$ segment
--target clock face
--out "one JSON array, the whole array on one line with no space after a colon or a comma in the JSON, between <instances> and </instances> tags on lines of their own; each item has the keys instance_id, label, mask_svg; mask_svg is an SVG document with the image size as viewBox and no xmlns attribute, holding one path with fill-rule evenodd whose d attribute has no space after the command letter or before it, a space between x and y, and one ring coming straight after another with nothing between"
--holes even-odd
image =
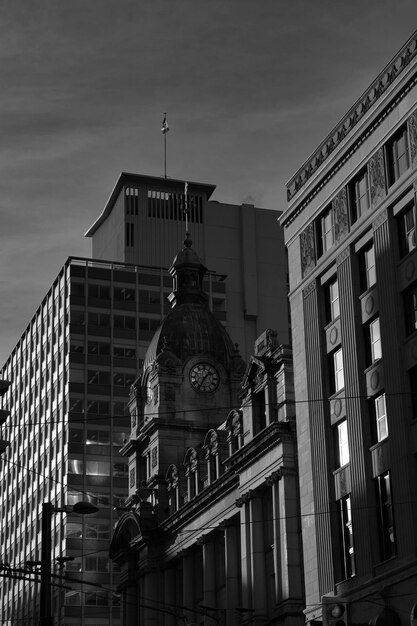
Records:
<instances>
[{"instance_id":1,"label":"clock face","mask_svg":"<svg viewBox=\"0 0 417 626\"><path fill-rule=\"evenodd\" d=\"M215 367L207 363L197 363L190 371L190 382L194 389L201 392L211 392L218 388L220 380L219 375Z\"/></svg>"}]
</instances>

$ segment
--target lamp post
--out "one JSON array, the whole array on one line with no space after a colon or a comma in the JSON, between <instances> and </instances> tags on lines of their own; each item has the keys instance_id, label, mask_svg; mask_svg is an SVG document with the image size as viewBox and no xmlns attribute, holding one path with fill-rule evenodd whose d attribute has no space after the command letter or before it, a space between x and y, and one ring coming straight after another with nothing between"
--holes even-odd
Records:
<instances>
[{"instance_id":1,"label":"lamp post","mask_svg":"<svg viewBox=\"0 0 417 626\"><path fill-rule=\"evenodd\" d=\"M52 515L58 512L86 514L96 513L100 509L88 502L79 502L70 507L54 507L51 502L43 502L42 507L41 549L41 581L40 604L40 617L39 626L53 626L53 619L51 607L51 573L52 551L52 540L51 536L52 528Z\"/></svg>"}]
</instances>

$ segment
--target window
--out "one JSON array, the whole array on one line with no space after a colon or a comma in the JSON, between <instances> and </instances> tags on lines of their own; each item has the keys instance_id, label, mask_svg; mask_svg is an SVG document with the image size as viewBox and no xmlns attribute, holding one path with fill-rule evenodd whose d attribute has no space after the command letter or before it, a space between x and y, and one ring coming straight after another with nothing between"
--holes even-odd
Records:
<instances>
[{"instance_id":1,"label":"window","mask_svg":"<svg viewBox=\"0 0 417 626\"><path fill-rule=\"evenodd\" d=\"M266 407L265 398L265 389L262 389L258 392L252 394L253 425L254 430L254 434L257 434L267 426Z\"/></svg>"},{"instance_id":2,"label":"window","mask_svg":"<svg viewBox=\"0 0 417 626\"><path fill-rule=\"evenodd\" d=\"M116 358L132 358L132 359L136 358L136 349L133 347L118 345L120 346L114 345L113 348L113 356Z\"/></svg>"},{"instance_id":3,"label":"window","mask_svg":"<svg viewBox=\"0 0 417 626\"><path fill-rule=\"evenodd\" d=\"M108 343L99 342L95 341L89 341L88 344L88 355L106 356L110 355L110 344Z\"/></svg>"},{"instance_id":4,"label":"window","mask_svg":"<svg viewBox=\"0 0 417 626\"><path fill-rule=\"evenodd\" d=\"M394 523L391 488L390 472L386 472L376 478L378 515L379 527L380 551L381 560L385 560L392 557L396 554L396 545Z\"/></svg>"},{"instance_id":5,"label":"window","mask_svg":"<svg viewBox=\"0 0 417 626\"><path fill-rule=\"evenodd\" d=\"M339 301L339 297L338 280L336 279L330 283L329 282L328 289L328 303L329 317L329 321L333 321L338 318L340 314Z\"/></svg>"},{"instance_id":6,"label":"window","mask_svg":"<svg viewBox=\"0 0 417 626\"><path fill-rule=\"evenodd\" d=\"M75 538L77 539L82 538L82 523L68 522L66 524L66 533L65 533L67 538Z\"/></svg>"},{"instance_id":7,"label":"window","mask_svg":"<svg viewBox=\"0 0 417 626\"><path fill-rule=\"evenodd\" d=\"M135 325L136 319L136 318L132 316L127 316L115 315L114 318L114 328L119 328L135 330L136 324Z\"/></svg>"},{"instance_id":8,"label":"window","mask_svg":"<svg viewBox=\"0 0 417 626\"><path fill-rule=\"evenodd\" d=\"M136 378L136 374L128 373L122 373L118 372L120 373L114 373L113 378L113 384L117 386L122 386L129 387L132 385Z\"/></svg>"},{"instance_id":9,"label":"window","mask_svg":"<svg viewBox=\"0 0 417 626\"><path fill-rule=\"evenodd\" d=\"M83 298L84 296L84 283L80 283L72 282L70 287L71 295L76 297Z\"/></svg>"},{"instance_id":10,"label":"window","mask_svg":"<svg viewBox=\"0 0 417 626\"><path fill-rule=\"evenodd\" d=\"M388 170L389 178L389 185L391 185L398 180L403 173L409 169L410 165L409 149L408 145L407 128L405 126L400 129L388 143L387 146Z\"/></svg>"},{"instance_id":11,"label":"window","mask_svg":"<svg viewBox=\"0 0 417 626\"><path fill-rule=\"evenodd\" d=\"M376 284L375 254L374 246L373 244L363 252L363 284L362 286L364 291L371 288L372 286Z\"/></svg>"},{"instance_id":12,"label":"window","mask_svg":"<svg viewBox=\"0 0 417 626\"><path fill-rule=\"evenodd\" d=\"M110 415L110 405L108 401L100 400L93 400L89 399L91 400L87 400L87 413L91 414L100 415Z\"/></svg>"},{"instance_id":13,"label":"window","mask_svg":"<svg viewBox=\"0 0 417 626\"><path fill-rule=\"evenodd\" d=\"M371 356L371 362L374 363L378 360L382 358L382 352L380 330L380 322L378 317L369 324L369 333Z\"/></svg>"},{"instance_id":14,"label":"window","mask_svg":"<svg viewBox=\"0 0 417 626\"><path fill-rule=\"evenodd\" d=\"M367 170L365 169L356 176L351 182L348 187L350 204L351 218L352 223L358 220L370 207L370 202L368 180Z\"/></svg>"},{"instance_id":15,"label":"window","mask_svg":"<svg viewBox=\"0 0 417 626\"><path fill-rule=\"evenodd\" d=\"M101 327L108 327L109 325L110 317L108 314L89 312L88 315L88 321L89 325Z\"/></svg>"},{"instance_id":16,"label":"window","mask_svg":"<svg viewBox=\"0 0 417 626\"><path fill-rule=\"evenodd\" d=\"M86 460L86 475L97 476L110 476L110 463L106 461Z\"/></svg>"},{"instance_id":17,"label":"window","mask_svg":"<svg viewBox=\"0 0 417 626\"><path fill-rule=\"evenodd\" d=\"M124 463L118 462L120 463L114 463L113 466L113 477L118 478L127 478L128 474L128 465Z\"/></svg>"},{"instance_id":18,"label":"window","mask_svg":"<svg viewBox=\"0 0 417 626\"><path fill-rule=\"evenodd\" d=\"M110 300L110 289L108 285L93 284L89 284L88 289L88 294L90 298L103 299Z\"/></svg>"},{"instance_id":19,"label":"window","mask_svg":"<svg viewBox=\"0 0 417 626\"><path fill-rule=\"evenodd\" d=\"M85 570L87 571L104 572L108 572L110 563L108 557L104 556L86 556L85 559Z\"/></svg>"},{"instance_id":20,"label":"window","mask_svg":"<svg viewBox=\"0 0 417 626\"><path fill-rule=\"evenodd\" d=\"M350 461L349 445L348 440L347 422L348 421L344 420L337 424L337 434L338 462L338 466L341 467L349 463Z\"/></svg>"},{"instance_id":21,"label":"window","mask_svg":"<svg viewBox=\"0 0 417 626\"><path fill-rule=\"evenodd\" d=\"M343 579L349 578L355 575L355 566L354 549L353 536L351 512L351 500L350 496L346 496L339 501L340 511L340 524L342 549L343 553L342 571Z\"/></svg>"},{"instance_id":22,"label":"window","mask_svg":"<svg viewBox=\"0 0 417 626\"><path fill-rule=\"evenodd\" d=\"M131 288L119 287L115 287L114 290L114 299L120 301L125 301L134 302L135 300L135 290Z\"/></svg>"},{"instance_id":23,"label":"window","mask_svg":"<svg viewBox=\"0 0 417 626\"><path fill-rule=\"evenodd\" d=\"M405 211L398 216L398 224L400 243L400 256L403 257L416 248L416 209L413 203L406 208Z\"/></svg>"},{"instance_id":24,"label":"window","mask_svg":"<svg viewBox=\"0 0 417 626\"><path fill-rule=\"evenodd\" d=\"M337 393L339 391L344 388L344 379L343 356L342 349L338 349L332 356L333 360L333 371L334 375L333 382L333 393Z\"/></svg>"},{"instance_id":25,"label":"window","mask_svg":"<svg viewBox=\"0 0 417 626\"><path fill-rule=\"evenodd\" d=\"M110 528L108 524L96 524L90 522L86 524L85 533L86 538L93 539L108 539L110 536Z\"/></svg>"},{"instance_id":26,"label":"window","mask_svg":"<svg viewBox=\"0 0 417 626\"><path fill-rule=\"evenodd\" d=\"M68 472L69 474L82 475L83 473L83 461L80 459L68 459Z\"/></svg>"},{"instance_id":27,"label":"window","mask_svg":"<svg viewBox=\"0 0 417 626\"><path fill-rule=\"evenodd\" d=\"M404 300L405 316L406 334L408 335L414 332L417 328L417 283L416 283L404 291Z\"/></svg>"},{"instance_id":28,"label":"window","mask_svg":"<svg viewBox=\"0 0 417 626\"><path fill-rule=\"evenodd\" d=\"M126 246L132 247L134 244L134 224L132 223L127 222L125 225L126 229Z\"/></svg>"},{"instance_id":29,"label":"window","mask_svg":"<svg viewBox=\"0 0 417 626\"><path fill-rule=\"evenodd\" d=\"M84 594L84 602L86 606L109 606L109 595L107 591L85 591Z\"/></svg>"},{"instance_id":30,"label":"window","mask_svg":"<svg viewBox=\"0 0 417 626\"><path fill-rule=\"evenodd\" d=\"M110 436L108 430L87 430L87 434L86 445L99 445L101 446L106 445L110 445Z\"/></svg>"},{"instance_id":31,"label":"window","mask_svg":"<svg viewBox=\"0 0 417 626\"><path fill-rule=\"evenodd\" d=\"M322 255L333 246L334 242L334 232L333 213L331 208L324 213L320 219L319 223L320 235L319 248Z\"/></svg>"},{"instance_id":32,"label":"window","mask_svg":"<svg viewBox=\"0 0 417 626\"><path fill-rule=\"evenodd\" d=\"M375 412L377 435L377 441L379 442L383 440L388 437L388 426L385 397L385 394L382 394L375 399Z\"/></svg>"},{"instance_id":33,"label":"window","mask_svg":"<svg viewBox=\"0 0 417 626\"><path fill-rule=\"evenodd\" d=\"M110 383L110 372L106 371L98 370L88 370L87 383L90 385L99 385L108 386Z\"/></svg>"},{"instance_id":34,"label":"window","mask_svg":"<svg viewBox=\"0 0 417 626\"><path fill-rule=\"evenodd\" d=\"M143 331L147 331L152 332L156 330L159 326L160 324L160 320L155 318L147 318L141 317L139 320L139 329Z\"/></svg>"}]
</instances>

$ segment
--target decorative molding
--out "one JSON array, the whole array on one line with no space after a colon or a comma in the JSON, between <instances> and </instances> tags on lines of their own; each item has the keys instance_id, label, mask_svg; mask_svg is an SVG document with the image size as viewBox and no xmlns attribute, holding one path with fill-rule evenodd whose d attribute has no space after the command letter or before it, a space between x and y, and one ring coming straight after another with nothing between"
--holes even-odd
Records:
<instances>
[{"instance_id":1,"label":"decorative molding","mask_svg":"<svg viewBox=\"0 0 417 626\"><path fill-rule=\"evenodd\" d=\"M335 230L335 242L340 243L349 233L349 216L347 194L346 187L344 187L332 201L332 207Z\"/></svg>"},{"instance_id":2,"label":"decorative molding","mask_svg":"<svg viewBox=\"0 0 417 626\"><path fill-rule=\"evenodd\" d=\"M374 209L380 204L387 195L387 191L385 175L385 166L384 149L381 147L369 160L367 164L371 203L371 208Z\"/></svg>"},{"instance_id":3,"label":"decorative molding","mask_svg":"<svg viewBox=\"0 0 417 626\"><path fill-rule=\"evenodd\" d=\"M308 299L311 295L312 293L316 291L316 280L315 278L312 282L303 289L303 299Z\"/></svg>"},{"instance_id":4,"label":"decorative molding","mask_svg":"<svg viewBox=\"0 0 417 626\"><path fill-rule=\"evenodd\" d=\"M408 134L410 146L411 159L411 163L413 168L417 167L417 110L415 110L409 118L408 121Z\"/></svg>"},{"instance_id":5,"label":"decorative molding","mask_svg":"<svg viewBox=\"0 0 417 626\"><path fill-rule=\"evenodd\" d=\"M325 139L311 156L289 181L287 185L287 200L290 201L294 196L306 183L314 173L329 157L334 150L351 132L368 112L370 108L374 106L388 88L406 68L417 54L417 37L415 33L403 47L391 62L376 79L362 96L351 108L336 127Z\"/></svg>"},{"instance_id":6,"label":"decorative molding","mask_svg":"<svg viewBox=\"0 0 417 626\"><path fill-rule=\"evenodd\" d=\"M316 264L315 233L314 224L312 221L300 235L300 246L301 266L302 276L303 278L314 269Z\"/></svg>"}]
</instances>

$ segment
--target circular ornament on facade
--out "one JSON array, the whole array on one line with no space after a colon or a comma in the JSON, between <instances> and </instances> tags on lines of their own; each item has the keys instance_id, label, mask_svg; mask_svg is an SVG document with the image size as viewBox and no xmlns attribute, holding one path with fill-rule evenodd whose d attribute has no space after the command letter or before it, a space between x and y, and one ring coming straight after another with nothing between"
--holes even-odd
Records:
<instances>
[{"instance_id":1,"label":"circular ornament on facade","mask_svg":"<svg viewBox=\"0 0 417 626\"><path fill-rule=\"evenodd\" d=\"M378 371L374 371L371 376L370 381L371 386L374 391L378 386L380 381L380 376Z\"/></svg>"},{"instance_id":2,"label":"circular ornament on facade","mask_svg":"<svg viewBox=\"0 0 417 626\"><path fill-rule=\"evenodd\" d=\"M413 277L415 273L415 266L414 261L410 259L407 263L405 267L405 274L407 281L410 281Z\"/></svg>"},{"instance_id":3,"label":"circular ornament on facade","mask_svg":"<svg viewBox=\"0 0 417 626\"><path fill-rule=\"evenodd\" d=\"M329 336L330 342L333 346L336 342L338 338L338 331L337 327L333 327L330 332L330 338Z\"/></svg>"},{"instance_id":4,"label":"circular ornament on facade","mask_svg":"<svg viewBox=\"0 0 417 626\"><path fill-rule=\"evenodd\" d=\"M191 385L194 389L200 392L212 392L216 390L220 382L220 377L215 367L208 363L202 362L193 366L190 371L189 377Z\"/></svg>"},{"instance_id":5,"label":"circular ornament on facade","mask_svg":"<svg viewBox=\"0 0 417 626\"><path fill-rule=\"evenodd\" d=\"M342 409L342 402L340 399L336 399L333 406L333 410L336 417L339 417L341 413Z\"/></svg>"},{"instance_id":6,"label":"circular ornament on facade","mask_svg":"<svg viewBox=\"0 0 417 626\"><path fill-rule=\"evenodd\" d=\"M365 306L365 311L369 316L372 312L375 304L374 299L372 295L371 295L366 299Z\"/></svg>"}]
</instances>

